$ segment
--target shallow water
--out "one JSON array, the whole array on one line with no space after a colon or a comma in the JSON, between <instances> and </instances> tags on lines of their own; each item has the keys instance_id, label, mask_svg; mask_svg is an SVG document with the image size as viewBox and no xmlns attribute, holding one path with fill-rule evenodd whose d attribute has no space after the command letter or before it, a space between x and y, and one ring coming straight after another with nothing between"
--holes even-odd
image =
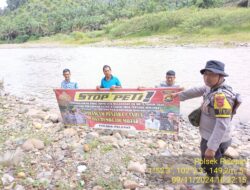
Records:
<instances>
[{"instance_id":1,"label":"shallow water","mask_svg":"<svg viewBox=\"0 0 250 190\"><path fill-rule=\"evenodd\" d=\"M235 91L241 93L244 101L243 105L239 108L238 113L234 120L244 122L249 121L250 95L250 89L249 85L250 81L249 75L250 71L250 48L198 48L182 47L160 48L140 48L76 47L62 47L58 48L0 48L0 55L1 59L0 63L1 69L0 79L4 78L6 90L18 96L34 96L41 102L51 106L57 107L53 89L59 87L62 80L62 69L69 68L72 73L72 79L79 83L80 88L93 88L100 83L101 78L103 77L102 66L106 64L111 65L114 76L118 76L124 88L137 88L138 86L153 87L165 79L165 74L167 70L172 69L176 71L177 75L177 83L186 88L203 85L203 79L198 70L204 67L207 60L214 59L220 60L226 64L226 72L230 75L227 79L227 83L233 87ZM181 113L185 116L195 108L199 106L201 99L199 98L181 103Z\"/></svg>"}]
</instances>

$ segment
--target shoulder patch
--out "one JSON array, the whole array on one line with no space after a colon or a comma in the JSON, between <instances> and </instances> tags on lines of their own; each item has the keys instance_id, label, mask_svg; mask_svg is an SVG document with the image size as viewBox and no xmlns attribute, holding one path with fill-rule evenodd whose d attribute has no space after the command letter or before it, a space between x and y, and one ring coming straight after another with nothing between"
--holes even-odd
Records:
<instances>
[{"instance_id":1,"label":"shoulder patch","mask_svg":"<svg viewBox=\"0 0 250 190\"><path fill-rule=\"evenodd\" d=\"M214 103L215 117L226 118L231 117L232 113L232 108L226 97L224 93L216 93L214 96Z\"/></svg>"}]
</instances>

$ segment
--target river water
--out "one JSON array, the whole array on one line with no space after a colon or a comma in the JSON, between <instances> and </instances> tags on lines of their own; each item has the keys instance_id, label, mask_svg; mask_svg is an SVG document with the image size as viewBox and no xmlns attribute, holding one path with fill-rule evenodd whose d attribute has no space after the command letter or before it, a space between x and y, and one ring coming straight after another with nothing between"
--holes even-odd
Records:
<instances>
[{"instance_id":1,"label":"river water","mask_svg":"<svg viewBox=\"0 0 250 190\"><path fill-rule=\"evenodd\" d=\"M122 84L123 88L137 88L138 86L153 87L165 79L165 74L167 70L171 69L176 71L177 77L177 83L186 88L203 85L202 75L198 72L204 67L207 60L214 59L219 60L226 63L226 71L230 76L226 79L228 84L232 86L234 90L242 95L244 102L238 111L238 113L234 120L238 122L248 122L250 117L250 55L250 47L230 48L172 47L166 48L133 48L99 47L66 47L50 48L46 47L38 48L6 48L0 47L0 81L3 77L6 90L17 96L35 96L37 100L50 106L57 107L57 105L53 91L53 88L58 88L63 79L61 71L65 68L70 68L72 75L72 80L79 82L80 88L95 88L95 86L100 84L100 81L103 76L102 70L102 66L106 64L111 66L113 74L119 78ZM201 99L199 98L181 103L181 113L185 116L195 108L200 105Z\"/></svg>"}]
</instances>

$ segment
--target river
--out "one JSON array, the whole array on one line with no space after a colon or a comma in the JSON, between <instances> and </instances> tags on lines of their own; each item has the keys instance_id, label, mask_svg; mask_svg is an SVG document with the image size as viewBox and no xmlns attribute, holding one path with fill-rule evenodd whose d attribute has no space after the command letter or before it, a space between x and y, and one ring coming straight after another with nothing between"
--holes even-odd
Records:
<instances>
[{"instance_id":1,"label":"river","mask_svg":"<svg viewBox=\"0 0 250 190\"><path fill-rule=\"evenodd\" d=\"M80 88L93 88L100 83L101 78L103 77L102 68L105 64L110 65L112 69L113 75L118 76L122 84L123 88L137 88L138 86L153 87L165 79L165 74L167 70L171 69L176 71L177 77L177 83L186 88L203 85L202 75L199 73L200 69L204 68L206 61L212 59L220 60L226 64L226 72L230 75L226 80L228 84L232 86L235 92L241 93L244 102L239 109L237 115L234 120L238 122L248 122L250 113L250 76L250 47L228 48L179 47L159 48L128 48L106 47L85 47L52 47L18 48L12 48L0 47L0 66L1 70L0 75L0 81L3 77L6 90L15 95L23 97L32 96L36 97L38 101L54 107L57 106L53 90L53 88L58 88L63 79L61 71L65 68L70 68L72 75L72 80L79 82ZM181 103L181 113L185 116L195 108L199 106L201 99L199 98Z\"/></svg>"}]
</instances>

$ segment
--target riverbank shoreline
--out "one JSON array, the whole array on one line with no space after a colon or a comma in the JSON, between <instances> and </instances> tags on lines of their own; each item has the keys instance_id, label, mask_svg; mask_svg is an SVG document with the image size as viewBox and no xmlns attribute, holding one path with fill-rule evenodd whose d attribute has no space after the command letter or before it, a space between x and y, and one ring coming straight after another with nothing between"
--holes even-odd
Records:
<instances>
[{"instance_id":1,"label":"riverbank shoreline","mask_svg":"<svg viewBox=\"0 0 250 190\"><path fill-rule=\"evenodd\" d=\"M124 131L94 130L87 127L77 127L65 128L63 124L58 110L52 110L48 107L37 103L35 98L31 97L19 98L6 92L2 92L0 98L0 121L1 125L0 130L1 134L0 141L0 177L1 175L0 187L4 189L10 188L18 190L22 189L76 189L78 188L91 190L120 189L136 189L140 190L159 189L182 189L186 190L190 189L190 184L185 183L173 184L170 179L177 174L165 175L153 169L156 168L192 168L192 171L196 170L192 164L192 159L199 156L199 145L200 139L198 128L191 126L187 121L183 121L178 136L179 140L176 141L169 136L165 136L155 133L143 133L135 132L131 133ZM250 148L250 123L241 125L233 132L233 142L227 154L230 158L239 159L249 158L250 154L249 150ZM224 189L236 190L241 189L248 190L249 186L229 183L231 184L224 184ZM191 187L196 190L205 190L203 184L192 184ZM250 170L247 170L248 173L243 174L249 179ZM182 158L177 163L176 158ZM156 171L150 174L149 171ZM203 173L198 174L203 176Z\"/></svg>"},{"instance_id":2,"label":"riverbank shoreline","mask_svg":"<svg viewBox=\"0 0 250 190\"><path fill-rule=\"evenodd\" d=\"M131 48L165 48L178 47L201 48L231 48L250 47L250 41L243 42L239 41L221 41L201 42L203 43L187 41L182 43L173 41L171 38L177 38L173 36L172 37L166 36L162 36L155 36L135 38L122 39L118 39L110 40L104 39L96 42L83 44L76 42L68 42L48 40L41 40L29 42L18 44L0 44L0 49L24 48L59 48L66 47L64 48L71 47L110 47Z\"/></svg>"}]
</instances>

